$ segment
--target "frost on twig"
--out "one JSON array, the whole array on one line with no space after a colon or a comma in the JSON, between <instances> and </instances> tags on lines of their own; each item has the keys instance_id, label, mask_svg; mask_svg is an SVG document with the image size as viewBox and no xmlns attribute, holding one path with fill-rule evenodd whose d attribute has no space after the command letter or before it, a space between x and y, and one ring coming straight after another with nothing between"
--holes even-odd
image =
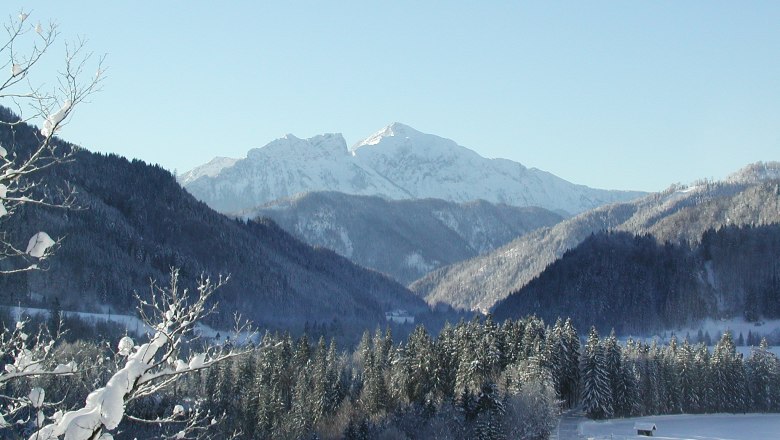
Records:
<instances>
[{"instance_id":1,"label":"frost on twig","mask_svg":"<svg viewBox=\"0 0 780 440\"><path fill-rule=\"evenodd\" d=\"M52 72L49 81L36 84L41 74L36 71L42 58L55 47L59 32L56 24L30 24L30 12L22 10L15 16L10 16L4 27L6 36L0 35L0 105L14 109L18 116L2 117L0 124L10 136L4 136L0 146L0 221L14 214L17 208L24 205L38 205L73 208L75 193L69 185L62 189L54 198L49 189L35 178L44 169L72 160L73 148L55 139L54 135L66 125L77 106L99 90L104 79L104 57L95 58L87 52L85 40L65 44L65 62L59 72ZM0 259L4 262L0 275L38 269L42 260L46 260L56 248L59 241L38 233L33 237L17 237L13 240L0 229ZM38 123L41 127L36 138L17 142L15 127L26 122ZM44 239L37 246L24 248L25 240ZM102 74L92 76L93 68Z\"/></svg>"},{"instance_id":2,"label":"frost on twig","mask_svg":"<svg viewBox=\"0 0 780 440\"><path fill-rule=\"evenodd\" d=\"M36 334L28 334L27 321L18 321L13 329L4 328L0 336L0 389L6 389L6 385L20 381L47 376L59 376L70 375L76 372L76 367L75 363L52 365L51 353L55 341L43 326ZM39 411L44 404L45 392L39 388L33 388L27 396L0 395L0 428L6 427L9 420L15 419L20 412L29 406Z\"/></svg>"},{"instance_id":3,"label":"frost on twig","mask_svg":"<svg viewBox=\"0 0 780 440\"><path fill-rule=\"evenodd\" d=\"M137 399L157 394L184 374L204 369L224 360L241 354L249 349L217 347L209 349L203 353L193 353L184 359L180 359L180 348L192 334L195 325L214 310L214 306L209 306L209 297L228 280L221 277L215 282L201 275L193 295L179 285L179 271L172 268L169 287L163 288L152 283L151 300L141 300L139 309L146 322L154 331L147 342L137 346L129 337L122 338L117 346L118 354L126 357L124 364L107 382L105 386L90 393L81 409L66 412L30 436L30 440L53 440L62 436L74 440L98 438L116 429L124 418L128 417L135 421L144 420L125 413L127 405ZM187 438L188 432L196 428L187 422L202 418L202 414L197 411L185 416L183 407L174 407L174 411L167 419L148 421L153 423L176 422L186 424L180 438ZM184 416L185 422L180 420Z\"/></svg>"}]
</instances>

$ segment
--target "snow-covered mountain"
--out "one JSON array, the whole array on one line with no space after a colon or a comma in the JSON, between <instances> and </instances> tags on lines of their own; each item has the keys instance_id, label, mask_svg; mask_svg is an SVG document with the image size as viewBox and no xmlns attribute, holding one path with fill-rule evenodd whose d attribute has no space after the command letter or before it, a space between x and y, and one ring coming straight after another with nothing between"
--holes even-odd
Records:
<instances>
[{"instance_id":1,"label":"snow-covered mountain","mask_svg":"<svg viewBox=\"0 0 780 440\"><path fill-rule=\"evenodd\" d=\"M216 157L207 163L197 167L177 177L177 178L182 185L186 185L191 182L194 181L203 176L213 177L219 174L224 168L232 166L240 159L224 157Z\"/></svg>"},{"instance_id":2,"label":"snow-covered mountain","mask_svg":"<svg viewBox=\"0 0 780 440\"><path fill-rule=\"evenodd\" d=\"M463 202L481 199L513 206L537 206L556 211L574 214L609 203L630 200L643 194L638 192L601 190L571 183L546 172L504 159L487 159L451 140L421 132L399 123L394 123L348 149L344 138L338 134L327 134L304 140L288 135L261 148L250 150L246 158L231 164L217 161L216 166L204 166L183 175L180 181L188 191L217 210L224 212L237 212L300 193L315 191L333 191L356 195L376 195L391 199L437 198L455 202Z\"/></svg>"},{"instance_id":3,"label":"snow-covered mountain","mask_svg":"<svg viewBox=\"0 0 780 440\"><path fill-rule=\"evenodd\" d=\"M403 200L395 201L373 196L358 196L335 192L315 192L273 202L240 215L246 218L269 217L284 229L310 245L328 248L360 265L385 273L402 283L414 281L434 269L485 253L537 228L554 225L562 220L561 216L546 209L534 207L517 207L490 203L483 200L463 203L448 202L440 199Z\"/></svg>"}]
</instances>

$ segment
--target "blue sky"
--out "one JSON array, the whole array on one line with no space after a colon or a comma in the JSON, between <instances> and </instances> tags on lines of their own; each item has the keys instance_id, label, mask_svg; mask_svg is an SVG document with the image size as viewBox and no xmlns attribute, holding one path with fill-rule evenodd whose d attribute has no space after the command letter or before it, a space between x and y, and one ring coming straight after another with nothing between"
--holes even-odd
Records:
<instances>
[{"instance_id":1,"label":"blue sky","mask_svg":"<svg viewBox=\"0 0 780 440\"><path fill-rule=\"evenodd\" d=\"M218 156L243 157L248 150L290 133L303 138L326 132L342 132L350 145L395 121L454 140L488 157L503 157L551 172L572 182L606 188L660 190L672 183L723 177L750 162L780 158L780 2L659 1L647 2L531 2L383 1L343 1L125 2L26 2L8 11L32 10L32 21L58 21L63 39L84 36L95 53L107 53L108 74L103 91L79 109L60 136L91 149L135 157L182 172Z\"/></svg>"}]
</instances>

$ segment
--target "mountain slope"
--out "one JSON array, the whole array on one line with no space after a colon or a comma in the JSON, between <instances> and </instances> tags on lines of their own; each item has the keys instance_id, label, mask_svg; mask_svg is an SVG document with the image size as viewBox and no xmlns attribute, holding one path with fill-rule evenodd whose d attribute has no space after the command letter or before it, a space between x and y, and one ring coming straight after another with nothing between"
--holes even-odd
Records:
<instances>
[{"instance_id":1,"label":"mountain slope","mask_svg":"<svg viewBox=\"0 0 780 440\"><path fill-rule=\"evenodd\" d=\"M706 231L700 243L662 244L649 235L636 236L625 232L599 233L591 236L554 263L524 287L496 304L492 312L498 320L532 314L546 320L553 320L560 315L570 317L576 325L584 327L595 325L604 332L613 328L621 334L639 334L683 327L709 317L716 319L745 318L752 322L780 317L780 262L776 258L780 253L780 224L758 226L728 226Z\"/></svg>"},{"instance_id":2,"label":"mountain slope","mask_svg":"<svg viewBox=\"0 0 780 440\"><path fill-rule=\"evenodd\" d=\"M302 327L304 321L335 322L360 328L384 325L386 311L401 308L414 312L426 310L426 305L402 286L382 275L359 267L329 250L311 248L294 238L270 221L248 222L233 220L215 212L183 190L170 173L158 167L112 155L105 156L79 149L73 161L39 176L44 181L37 187L47 191L67 181L77 189L80 210L58 210L30 207L5 220L2 228L13 237L27 237L42 229L54 237L65 237L62 246L50 261L47 270L18 275L0 277L0 299L7 304L45 305L57 296L66 310L133 310L133 290L146 295L150 278L163 280L172 265L180 267L185 278L192 279L202 273L231 273L231 281L216 294L221 305L219 316L213 318L221 328L229 324L234 310L260 324L279 328ZM15 127L14 140L21 149L34 143L32 128L22 124ZM6 125L0 125L0 143L12 145L12 135ZM14 117L1 108L0 115L7 120Z\"/></svg>"},{"instance_id":3,"label":"mountain slope","mask_svg":"<svg viewBox=\"0 0 780 440\"><path fill-rule=\"evenodd\" d=\"M402 283L408 283L441 266L464 260L489 251L535 229L557 223L563 219L560 215L541 208L524 208L493 204L481 200L461 204L434 199L391 201L378 197L356 196L333 192L317 192L279 201L242 213L243 218L269 217L289 232L311 245L329 248L361 265L387 274Z\"/></svg>"},{"instance_id":4,"label":"mountain slope","mask_svg":"<svg viewBox=\"0 0 780 440\"><path fill-rule=\"evenodd\" d=\"M568 250L575 247L593 233L605 230L624 231L634 234L651 234L660 242L698 241L705 231L729 224L768 224L780 221L780 193L777 180L761 180L752 184L750 179L740 178L739 174L725 182L703 183L692 188L673 187L661 193L653 194L632 202L614 204L595 209L566 220L551 228L537 231L522 237L488 254L435 271L412 284L411 288L430 303L442 302L461 308L487 310L511 292L520 289ZM771 169L780 169L780 163L761 164Z\"/></svg>"},{"instance_id":5,"label":"mountain slope","mask_svg":"<svg viewBox=\"0 0 780 440\"><path fill-rule=\"evenodd\" d=\"M537 206L560 212L575 213L608 203L633 199L643 194L637 192L600 190L570 183L551 174L504 159L488 159L450 140L420 132L396 122L349 149L340 135L328 135L302 140L291 135L249 152L246 158L221 169L215 176L201 173L200 177L181 182L188 191L219 211L234 212L249 209L303 192L334 191L357 195L376 195L391 199L437 198L457 202L480 200L517 206Z\"/></svg>"}]
</instances>

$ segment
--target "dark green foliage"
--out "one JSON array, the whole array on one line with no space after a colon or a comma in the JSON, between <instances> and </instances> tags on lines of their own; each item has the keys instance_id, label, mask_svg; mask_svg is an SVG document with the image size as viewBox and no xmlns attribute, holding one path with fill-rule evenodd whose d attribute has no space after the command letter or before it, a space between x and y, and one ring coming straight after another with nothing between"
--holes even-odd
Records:
<instances>
[{"instance_id":1,"label":"dark green foliage","mask_svg":"<svg viewBox=\"0 0 780 440\"><path fill-rule=\"evenodd\" d=\"M437 338L419 326L406 341L395 345L389 332L366 333L354 353L339 352L333 340L328 345L322 337L313 346L307 337L266 334L258 347L248 354L233 358L201 373L188 376L166 391L131 403L127 410L151 419L168 415L176 403L201 408L219 422L216 428L222 433L241 432L244 439L439 438L465 439L546 438L554 427L559 401L564 407L581 405L591 417L632 416L686 412L709 412L780 411L780 362L763 341L745 362L737 355L731 334L724 334L711 355L703 344L694 345L672 339L667 346L629 340L622 346L613 335L601 340L593 327L581 355L577 333L570 320L557 322L550 329L537 316L496 324L489 318L447 326ZM116 365L107 360L106 344L62 343L56 347L56 359L90 366L72 377L39 380L51 400L62 400L64 407L81 405L88 392L105 383ZM125 420L120 428L128 437L147 438L160 435L159 429L175 434L175 426L158 426ZM5 394L27 393L26 389L0 389ZM571 394L580 389L582 400Z\"/></svg>"},{"instance_id":2,"label":"dark green foliage","mask_svg":"<svg viewBox=\"0 0 780 440\"><path fill-rule=\"evenodd\" d=\"M706 230L699 245L659 243L650 235L635 236L619 232L593 234L576 248L567 252L525 287L496 305L494 313L500 320L532 312L550 321L558 316L569 316L577 326L592 325L605 330L613 327L621 334L650 331L681 326L706 317L721 317L776 318L780 296L777 275L780 271L780 224L759 226L724 227L716 231Z\"/></svg>"},{"instance_id":3,"label":"dark green foliage","mask_svg":"<svg viewBox=\"0 0 780 440\"><path fill-rule=\"evenodd\" d=\"M615 373L608 369L603 345L601 344L597 330L592 327L582 354L581 374L582 386L582 408L588 417L596 419L612 418L613 414L613 396L609 377Z\"/></svg>"},{"instance_id":4,"label":"dark green foliage","mask_svg":"<svg viewBox=\"0 0 780 440\"><path fill-rule=\"evenodd\" d=\"M700 242L705 231L737 226L780 224L780 181L753 176L745 179L738 177L725 182L702 182L689 192L678 186L626 203L616 203L597 208L562 222L550 228L543 228L525 235L495 251L472 259L436 270L411 285L412 290L424 295L429 302L441 302L474 309L491 308L511 293L522 289L568 251L575 248L593 234L603 231L621 231L633 235L651 235L659 244L670 243L676 246ZM531 304L532 308L516 310L514 316L522 316L540 309ZM757 164L758 168L780 169L780 163L773 162L768 164ZM551 322L557 316L567 316L570 312L556 312L549 316L542 316ZM584 327L598 322L574 320L577 324ZM598 327L605 331L617 323ZM577 294L556 289L555 293ZM776 301L772 307L779 308L780 301Z\"/></svg>"}]
</instances>

